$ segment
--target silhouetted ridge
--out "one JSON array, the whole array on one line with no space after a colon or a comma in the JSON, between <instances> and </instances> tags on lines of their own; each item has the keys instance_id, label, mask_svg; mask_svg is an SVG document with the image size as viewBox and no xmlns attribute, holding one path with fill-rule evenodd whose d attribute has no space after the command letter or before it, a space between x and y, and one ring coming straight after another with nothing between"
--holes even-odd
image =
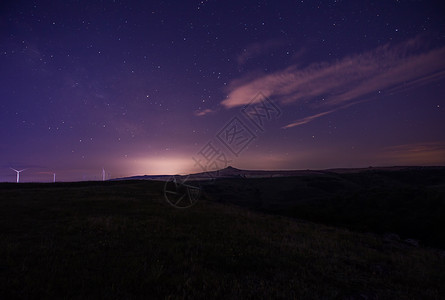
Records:
<instances>
[{"instance_id":1,"label":"silhouetted ridge","mask_svg":"<svg viewBox=\"0 0 445 300\"><path fill-rule=\"evenodd\" d=\"M220 170L221 171L225 170L230 171L242 171L239 169L235 168L231 166L229 166L225 168Z\"/></svg>"}]
</instances>

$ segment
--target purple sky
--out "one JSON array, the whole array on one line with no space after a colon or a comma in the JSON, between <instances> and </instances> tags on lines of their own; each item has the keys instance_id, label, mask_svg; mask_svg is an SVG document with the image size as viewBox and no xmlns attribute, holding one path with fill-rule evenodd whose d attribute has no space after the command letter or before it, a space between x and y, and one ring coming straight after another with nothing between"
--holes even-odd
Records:
<instances>
[{"instance_id":1,"label":"purple sky","mask_svg":"<svg viewBox=\"0 0 445 300\"><path fill-rule=\"evenodd\" d=\"M16 175L10 168L28 168L21 175L21 181L52 181L54 171L60 181L101 179L103 167L108 178L147 174L182 174L231 165L242 169L312 169L404 165L445 165L445 16L438 1L207 1L2 1L0 11L0 181L15 181Z\"/></svg>"}]
</instances>

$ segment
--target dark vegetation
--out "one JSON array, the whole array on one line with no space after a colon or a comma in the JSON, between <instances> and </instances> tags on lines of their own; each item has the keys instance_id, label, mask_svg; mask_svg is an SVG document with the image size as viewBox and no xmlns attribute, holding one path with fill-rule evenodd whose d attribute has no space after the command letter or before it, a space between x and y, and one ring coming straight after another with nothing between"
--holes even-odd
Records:
<instances>
[{"instance_id":1,"label":"dark vegetation","mask_svg":"<svg viewBox=\"0 0 445 300\"><path fill-rule=\"evenodd\" d=\"M0 184L0 299L31 298L101 298L204 299L289 298L308 299L439 299L445 296L445 256L442 250L425 247L428 241L439 246L442 241L437 227L427 240L424 234L441 223L439 216L443 216L443 180L435 174L423 174L418 182L416 174L333 174L322 177L310 177L218 180L204 185L204 197L192 208L181 210L168 206L162 196L164 182L148 181L128 181L39 184ZM411 238L418 237L422 244L417 247L396 239L373 233L388 230ZM418 224L422 230L407 226L412 222L428 221L435 226ZM305 221L300 218L341 226L337 227ZM375 220L384 220L384 226Z\"/></svg>"},{"instance_id":2,"label":"dark vegetation","mask_svg":"<svg viewBox=\"0 0 445 300\"><path fill-rule=\"evenodd\" d=\"M342 174L334 173L311 176L300 176L280 178L221 179L211 184L207 184L205 188L208 193L219 202L232 203L260 211L304 219L325 224L343 227L364 232L395 233L404 238L413 238L419 240L422 244L445 249L445 168L391 171L368 171L356 173Z\"/></svg>"}]
</instances>

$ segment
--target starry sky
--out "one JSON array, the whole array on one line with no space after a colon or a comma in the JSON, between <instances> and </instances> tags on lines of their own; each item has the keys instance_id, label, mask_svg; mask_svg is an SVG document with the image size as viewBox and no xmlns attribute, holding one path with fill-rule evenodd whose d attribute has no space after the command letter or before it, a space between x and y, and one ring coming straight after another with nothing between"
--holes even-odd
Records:
<instances>
[{"instance_id":1,"label":"starry sky","mask_svg":"<svg viewBox=\"0 0 445 300\"><path fill-rule=\"evenodd\" d=\"M17 175L9 168L26 169L21 175L21 181L52 181L55 172L59 181L102 180L102 168L106 178L148 174L183 174L233 166L244 169L324 169L328 168L409 165L445 165L445 15L439 1L404 0L360 1L245 1L217 0L195 1L25 1L1 1L0 15L0 181L15 181Z\"/></svg>"}]
</instances>

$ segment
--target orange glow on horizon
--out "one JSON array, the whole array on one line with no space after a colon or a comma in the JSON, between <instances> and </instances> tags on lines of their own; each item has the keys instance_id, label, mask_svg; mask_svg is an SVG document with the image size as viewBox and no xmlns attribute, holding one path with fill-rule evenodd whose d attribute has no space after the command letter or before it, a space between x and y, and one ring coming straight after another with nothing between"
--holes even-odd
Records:
<instances>
[{"instance_id":1,"label":"orange glow on horizon","mask_svg":"<svg viewBox=\"0 0 445 300\"><path fill-rule=\"evenodd\" d=\"M131 164L131 168L126 169L133 175L174 175L179 174L181 175L188 174L193 171L194 167L194 162L192 157L164 157L159 157L139 158L134 160Z\"/></svg>"}]
</instances>

